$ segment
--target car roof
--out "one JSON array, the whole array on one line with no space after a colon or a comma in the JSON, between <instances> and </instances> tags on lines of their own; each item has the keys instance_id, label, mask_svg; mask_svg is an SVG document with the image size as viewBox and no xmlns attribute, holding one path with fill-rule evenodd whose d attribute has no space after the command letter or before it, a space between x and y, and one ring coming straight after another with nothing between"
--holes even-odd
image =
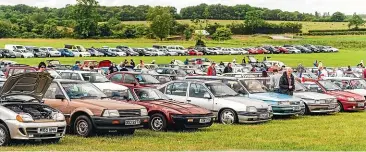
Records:
<instances>
[{"instance_id":1,"label":"car roof","mask_svg":"<svg viewBox=\"0 0 366 152\"><path fill-rule=\"evenodd\" d=\"M59 70L60 73L64 72L75 73L99 73L97 72L87 71L73 70Z\"/></svg>"},{"instance_id":2,"label":"car roof","mask_svg":"<svg viewBox=\"0 0 366 152\"><path fill-rule=\"evenodd\" d=\"M87 81L81 81L66 79L54 79L53 82L68 83L91 83Z\"/></svg>"},{"instance_id":3,"label":"car roof","mask_svg":"<svg viewBox=\"0 0 366 152\"><path fill-rule=\"evenodd\" d=\"M357 78L345 77L327 77L323 79L330 80L356 80L361 78Z\"/></svg>"}]
</instances>

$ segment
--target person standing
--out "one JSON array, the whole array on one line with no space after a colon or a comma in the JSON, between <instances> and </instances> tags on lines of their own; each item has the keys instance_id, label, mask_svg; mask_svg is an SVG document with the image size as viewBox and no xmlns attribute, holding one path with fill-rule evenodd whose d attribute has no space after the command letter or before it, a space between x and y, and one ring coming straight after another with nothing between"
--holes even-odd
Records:
<instances>
[{"instance_id":1,"label":"person standing","mask_svg":"<svg viewBox=\"0 0 366 152\"><path fill-rule=\"evenodd\" d=\"M114 63L112 63L108 70L108 74L111 74L118 71L117 65Z\"/></svg>"},{"instance_id":2,"label":"person standing","mask_svg":"<svg viewBox=\"0 0 366 152\"><path fill-rule=\"evenodd\" d=\"M140 68L144 68L144 64L143 60L140 60Z\"/></svg>"},{"instance_id":3,"label":"person standing","mask_svg":"<svg viewBox=\"0 0 366 152\"><path fill-rule=\"evenodd\" d=\"M246 61L245 56L242 60L242 65L246 65Z\"/></svg>"},{"instance_id":4,"label":"person standing","mask_svg":"<svg viewBox=\"0 0 366 152\"><path fill-rule=\"evenodd\" d=\"M133 69L135 66L135 64L132 58L130 61L130 65L132 66Z\"/></svg>"},{"instance_id":5,"label":"person standing","mask_svg":"<svg viewBox=\"0 0 366 152\"><path fill-rule=\"evenodd\" d=\"M303 63L300 63L297 68L298 69L296 69L299 74L300 79L301 78L303 73L305 70L305 69L302 64Z\"/></svg>"},{"instance_id":6,"label":"person standing","mask_svg":"<svg viewBox=\"0 0 366 152\"><path fill-rule=\"evenodd\" d=\"M344 72L338 68L336 68L336 72L334 73L336 73L336 77L343 77L344 76Z\"/></svg>"},{"instance_id":7,"label":"person standing","mask_svg":"<svg viewBox=\"0 0 366 152\"><path fill-rule=\"evenodd\" d=\"M233 69L232 71L232 64L230 63L228 63L226 67L224 69L224 73L232 73Z\"/></svg>"},{"instance_id":8,"label":"person standing","mask_svg":"<svg viewBox=\"0 0 366 152\"><path fill-rule=\"evenodd\" d=\"M319 67L323 67L323 65L322 61L319 61L318 66Z\"/></svg>"},{"instance_id":9,"label":"person standing","mask_svg":"<svg viewBox=\"0 0 366 152\"><path fill-rule=\"evenodd\" d=\"M121 67L120 71L128 71L128 70L125 66L125 64L122 64L122 69Z\"/></svg>"},{"instance_id":10,"label":"person standing","mask_svg":"<svg viewBox=\"0 0 366 152\"><path fill-rule=\"evenodd\" d=\"M46 62L40 62L38 66L38 71L36 72L45 72L46 71L46 67L47 67L45 63Z\"/></svg>"},{"instance_id":11,"label":"person standing","mask_svg":"<svg viewBox=\"0 0 366 152\"><path fill-rule=\"evenodd\" d=\"M270 90L271 88L274 92L279 93L279 87L280 89L279 84L280 79L282 76L282 74L278 72L278 69L273 69L273 75L270 76Z\"/></svg>"},{"instance_id":12,"label":"person standing","mask_svg":"<svg viewBox=\"0 0 366 152\"><path fill-rule=\"evenodd\" d=\"M291 68L287 68L286 72L284 72L280 79L279 83L280 93L289 95L293 95L293 91L295 90L295 83L294 76L292 74L293 70Z\"/></svg>"},{"instance_id":13,"label":"person standing","mask_svg":"<svg viewBox=\"0 0 366 152\"><path fill-rule=\"evenodd\" d=\"M123 64L128 65L128 62L126 58L123 63Z\"/></svg>"},{"instance_id":14,"label":"person standing","mask_svg":"<svg viewBox=\"0 0 366 152\"><path fill-rule=\"evenodd\" d=\"M80 70L81 68L80 69L81 66L80 61L76 61L74 67L73 65L72 70Z\"/></svg>"},{"instance_id":15,"label":"person standing","mask_svg":"<svg viewBox=\"0 0 366 152\"><path fill-rule=\"evenodd\" d=\"M213 62L211 65L211 66L208 67L207 76L216 76L216 67L215 69L216 63Z\"/></svg>"},{"instance_id":16,"label":"person standing","mask_svg":"<svg viewBox=\"0 0 366 152\"><path fill-rule=\"evenodd\" d=\"M185 65L188 65L189 63L189 61L187 57L186 60L184 62Z\"/></svg>"}]
</instances>

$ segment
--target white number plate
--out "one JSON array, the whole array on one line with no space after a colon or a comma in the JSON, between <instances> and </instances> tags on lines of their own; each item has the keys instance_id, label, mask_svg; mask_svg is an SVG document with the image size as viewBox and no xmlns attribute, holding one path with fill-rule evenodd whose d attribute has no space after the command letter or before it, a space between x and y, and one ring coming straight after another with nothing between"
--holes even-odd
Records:
<instances>
[{"instance_id":1,"label":"white number plate","mask_svg":"<svg viewBox=\"0 0 366 152\"><path fill-rule=\"evenodd\" d=\"M42 133L40 134L47 133L56 133L57 131L57 127L50 127L48 128L38 128L38 133Z\"/></svg>"},{"instance_id":2,"label":"white number plate","mask_svg":"<svg viewBox=\"0 0 366 152\"><path fill-rule=\"evenodd\" d=\"M267 113L262 113L264 114L260 114L259 117L261 119L265 119L269 117L269 114Z\"/></svg>"},{"instance_id":3,"label":"white number plate","mask_svg":"<svg viewBox=\"0 0 366 152\"><path fill-rule=\"evenodd\" d=\"M364 105L364 103L358 103L358 107L363 107Z\"/></svg>"},{"instance_id":4,"label":"white number plate","mask_svg":"<svg viewBox=\"0 0 366 152\"><path fill-rule=\"evenodd\" d=\"M202 118L204 119L200 119L199 123L207 123L211 122L211 118Z\"/></svg>"},{"instance_id":5,"label":"white number plate","mask_svg":"<svg viewBox=\"0 0 366 152\"><path fill-rule=\"evenodd\" d=\"M140 120L125 120L125 125L138 125L142 122Z\"/></svg>"}]
</instances>

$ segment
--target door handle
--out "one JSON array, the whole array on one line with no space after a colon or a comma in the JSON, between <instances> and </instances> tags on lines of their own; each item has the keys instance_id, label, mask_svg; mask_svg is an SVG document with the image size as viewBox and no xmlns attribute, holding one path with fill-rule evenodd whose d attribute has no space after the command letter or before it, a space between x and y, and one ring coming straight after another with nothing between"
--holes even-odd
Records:
<instances>
[{"instance_id":1,"label":"door handle","mask_svg":"<svg viewBox=\"0 0 366 152\"><path fill-rule=\"evenodd\" d=\"M187 100L187 102L191 102L191 100Z\"/></svg>"}]
</instances>

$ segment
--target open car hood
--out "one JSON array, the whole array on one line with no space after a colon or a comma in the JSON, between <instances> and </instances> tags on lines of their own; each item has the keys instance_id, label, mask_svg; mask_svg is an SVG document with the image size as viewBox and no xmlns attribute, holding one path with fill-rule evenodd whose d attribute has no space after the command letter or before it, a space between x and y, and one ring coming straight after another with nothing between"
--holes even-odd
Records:
<instances>
[{"instance_id":1,"label":"open car hood","mask_svg":"<svg viewBox=\"0 0 366 152\"><path fill-rule=\"evenodd\" d=\"M8 78L6 82L4 84L0 92L1 96L2 97L12 95L29 95L41 101L45 93L49 87L53 79L49 73L45 72L31 72L29 73L22 73L16 74Z\"/></svg>"}]
</instances>

